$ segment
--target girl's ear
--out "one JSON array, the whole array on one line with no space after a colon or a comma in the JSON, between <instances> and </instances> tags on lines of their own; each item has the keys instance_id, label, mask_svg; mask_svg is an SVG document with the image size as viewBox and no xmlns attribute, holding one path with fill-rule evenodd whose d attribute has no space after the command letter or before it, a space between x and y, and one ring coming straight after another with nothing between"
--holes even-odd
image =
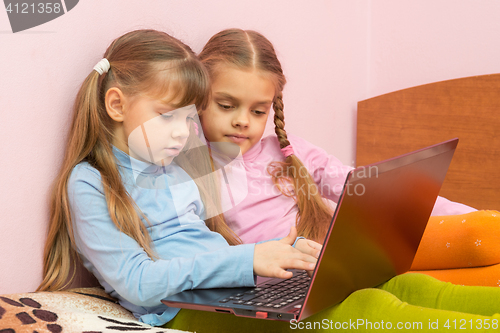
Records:
<instances>
[{"instance_id":1,"label":"girl's ear","mask_svg":"<svg viewBox=\"0 0 500 333\"><path fill-rule=\"evenodd\" d=\"M126 98L122 91L116 87L112 87L106 92L105 99L105 104L106 110L109 116L115 121L119 122L123 122L124 116L124 109Z\"/></svg>"}]
</instances>

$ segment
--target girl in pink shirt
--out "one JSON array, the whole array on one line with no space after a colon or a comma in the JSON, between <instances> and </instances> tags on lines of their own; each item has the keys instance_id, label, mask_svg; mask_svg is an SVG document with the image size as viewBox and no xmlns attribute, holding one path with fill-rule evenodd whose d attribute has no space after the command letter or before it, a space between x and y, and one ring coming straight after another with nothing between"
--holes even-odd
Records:
<instances>
[{"instance_id":1,"label":"girl in pink shirt","mask_svg":"<svg viewBox=\"0 0 500 333\"><path fill-rule=\"evenodd\" d=\"M331 221L334 206L338 200L348 172L352 169L321 149L298 137L287 134L284 124L284 106L282 93L286 80L272 45L266 38L257 32L229 29L214 35L205 46L199 56L208 70L212 80L212 95L208 106L200 115L203 130L207 141L237 145L242 155L236 163L243 172L235 181L242 182L231 194L239 199L223 212L228 226L246 243L287 236L291 226L296 225L300 236L321 242ZM475 210L439 197L432 215L464 214ZM275 135L262 138L272 106L274 113Z\"/></svg>"}]
</instances>

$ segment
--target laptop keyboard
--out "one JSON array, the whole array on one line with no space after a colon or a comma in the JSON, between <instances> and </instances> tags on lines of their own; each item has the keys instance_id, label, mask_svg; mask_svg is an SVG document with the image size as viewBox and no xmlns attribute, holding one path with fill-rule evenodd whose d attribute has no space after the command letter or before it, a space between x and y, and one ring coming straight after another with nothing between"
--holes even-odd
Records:
<instances>
[{"instance_id":1,"label":"laptop keyboard","mask_svg":"<svg viewBox=\"0 0 500 333\"><path fill-rule=\"evenodd\" d=\"M297 301L303 300L307 292L310 282L310 278L305 271L295 271L293 277L286 280L282 280L275 283L268 283L250 290L244 293L239 293L219 301L221 303L228 303L273 308L280 308Z\"/></svg>"}]
</instances>

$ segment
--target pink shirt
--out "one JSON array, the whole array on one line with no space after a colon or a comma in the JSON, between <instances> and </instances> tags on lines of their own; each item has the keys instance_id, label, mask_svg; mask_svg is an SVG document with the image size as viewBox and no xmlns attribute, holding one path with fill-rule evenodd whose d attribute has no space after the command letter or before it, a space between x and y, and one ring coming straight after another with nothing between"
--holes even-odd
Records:
<instances>
[{"instance_id":1,"label":"pink shirt","mask_svg":"<svg viewBox=\"0 0 500 333\"><path fill-rule=\"evenodd\" d=\"M285 196L273 183L272 178L266 170L270 162L285 160L280 150L279 143L276 136L272 135L263 139L243 155L243 159L238 160L239 167L246 173L246 184L239 182L240 189L244 186L247 191L246 196L240 194L236 201L232 202L231 208L225 210L224 215L230 228L237 233L244 243L253 243L265 240L284 237L289 233L291 226L295 225L295 221L298 210L293 197ZM312 176L322 196L336 203L342 190L347 174L353 167L345 165L333 156L328 154L322 149L298 137L289 134L288 138L295 152ZM461 214L475 211L470 207L449 201L440 197L436 203L432 215L442 215ZM233 188L232 195L238 197Z\"/></svg>"}]
</instances>

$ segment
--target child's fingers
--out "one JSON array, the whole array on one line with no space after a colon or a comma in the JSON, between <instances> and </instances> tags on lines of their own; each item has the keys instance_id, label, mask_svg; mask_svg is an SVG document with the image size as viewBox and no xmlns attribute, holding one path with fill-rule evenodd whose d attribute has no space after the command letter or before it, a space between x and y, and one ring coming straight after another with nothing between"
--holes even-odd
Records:
<instances>
[{"instance_id":1,"label":"child's fingers","mask_svg":"<svg viewBox=\"0 0 500 333\"><path fill-rule=\"evenodd\" d=\"M314 270L316 262L316 259L310 256L306 256L308 257L304 259L286 259L286 261L283 268L290 269L296 269L309 271L310 270Z\"/></svg>"},{"instance_id":2,"label":"child's fingers","mask_svg":"<svg viewBox=\"0 0 500 333\"><path fill-rule=\"evenodd\" d=\"M295 226L292 226L290 230L290 232L287 236L280 240L280 242L290 245L293 245L297 237L297 231Z\"/></svg>"},{"instance_id":3,"label":"child's fingers","mask_svg":"<svg viewBox=\"0 0 500 333\"><path fill-rule=\"evenodd\" d=\"M292 272L285 272L286 269L314 270L317 260L314 256L306 254L294 248L289 244L284 244L281 242L272 241L255 245L254 256L254 273L257 275L271 277L289 278L292 276ZM294 236L291 231L290 238Z\"/></svg>"},{"instance_id":4,"label":"child's fingers","mask_svg":"<svg viewBox=\"0 0 500 333\"><path fill-rule=\"evenodd\" d=\"M298 241L301 243L296 245L296 249L297 249L303 253L314 257L317 258L319 257L319 251L309 245L306 240L300 240Z\"/></svg>"},{"instance_id":5,"label":"child's fingers","mask_svg":"<svg viewBox=\"0 0 500 333\"><path fill-rule=\"evenodd\" d=\"M322 247L321 244L315 242L311 240L303 239L299 239L294 247L303 253L310 255L316 258L318 258Z\"/></svg>"},{"instance_id":6,"label":"child's fingers","mask_svg":"<svg viewBox=\"0 0 500 333\"><path fill-rule=\"evenodd\" d=\"M284 270L287 269L294 269L305 270L309 276L312 276L315 267L315 263L310 262L297 259L297 260L290 261L284 264L283 265L283 266L278 268L274 276L281 278L286 279L293 277L293 273L289 271Z\"/></svg>"},{"instance_id":7,"label":"child's fingers","mask_svg":"<svg viewBox=\"0 0 500 333\"><path fill-rule=\"evenodd\" d=\"M276 271L273 276L275 276L282 279L287 279L293 277L293 273L291 271L287 271L279 267L278 267Z\"/></svg>"},{"instance_id":8,"label":"child's fingers","mask_svg":"<svg viewBox=\"0 0 500 333\"><path fill-rule=\"evenodd\" d=\"M274 267L272 269L270 276L286 279L293 277L293 273L289 271L286 271L286 269L294 269L305 270L312 273L315 267L315 262L311 262L314 258L308 260L304 260L298 258L294 259L286 259L279 263Z\"/></svg>"},{"instance_id":9,"label":"child's fingers","mask_svg":"<svg viewBox=\"0 0 500 333\"><path fill-rule=\"evenodd\" d=\"M317 259L310 255L303 253L299 252L281 259L280 262L281 267L288 269L299 269L310 270L314 269L316 262L317 264Z\"/></svg>"},{"instance_id":10,"label":"child's fingers","mask_svg":"<svg viewBox=\"0 0 500 333\"><path fill-rule=\"evenodd\" d=\"M316 258L319 258L320 253L322 249L322 245L314 241L310 240L309 239L307 243L312 250L308 251L308 253Z\"/></svg>"},{"instance_id":11,"label":"child's fingers","mask_svg":"<svg viewBox=\"0 0 500 333\"><path fill-rule=\"evenodd\" d=\"M321 244L316 242L312 240L307 240L308 245L315 249L316 250L321 251L322 247L322 245Z\"/></svg>"},{"instance_id":12,"label":"child's fingers","mask_svg":"<svg viewBox=\"0 0 500 333\"><path fill-rule=\"evenodd\" d=\"M297 255L299 260L306 262L307 262L311 263L316 264L317 260L315 257L304 253L298 253Z\"/></svg>"}]
</instances>

